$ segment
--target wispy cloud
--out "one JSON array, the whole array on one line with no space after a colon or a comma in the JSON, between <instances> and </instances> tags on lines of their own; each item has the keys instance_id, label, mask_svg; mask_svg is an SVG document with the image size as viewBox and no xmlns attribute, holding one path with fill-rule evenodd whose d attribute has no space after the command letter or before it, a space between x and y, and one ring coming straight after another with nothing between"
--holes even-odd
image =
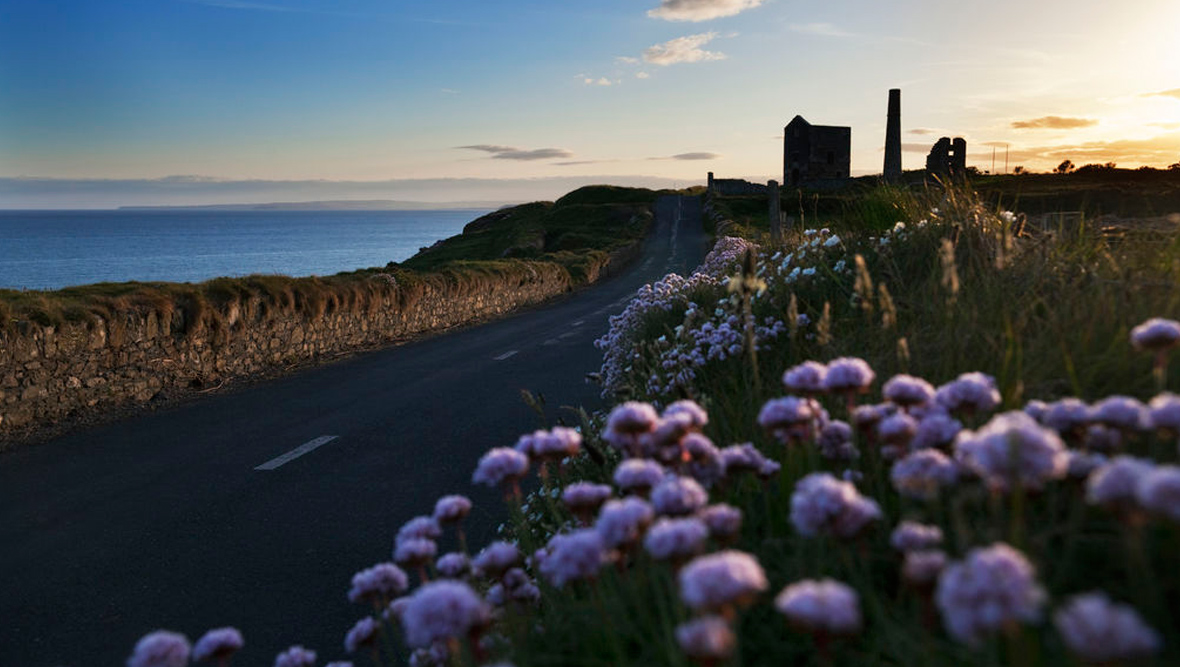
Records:
<instances>
[{"instance_id":1,"label":"wispy cloud","mask_svg":"<svg viewBox=\"0 0 1180 667\"><path fill-rule=\"evenodd\" d=\"M648 79L650 78L650 74L646 72L642 71L635 73L635 77L639 79Z\"/></svg>"},{"instance_id":2,"label":"wispy cloud","mask_svg":"<svg viewBox=\"0 0 1180 667\"><path fill-rule=\"evenodd\" d=\"M1078 129L1096 125L1100 122L1095 119L1078 118L1054 116L1047 116L1023 121L1015 121L1011 123L1011 127L1015 129Z\"/></svg>"},{"instance_id":3,"label":"wispy cloud","mask_svg":"<svg viewBox=\"0 0 1180 667\"><path fill-rule=\"evenodd\" d=\"M447 88L443 88L439 91L448 95L459 95L461 91L454 89Z\"/></svg>"},{"instance_id":4,"label":"wispy cloud","mask_svg":"<svg viewBox=\"0 0 1180 667\"><path fill-rule=\"evenodd\" d=\"M529 149L520 149L508 146L480 144L456 147L460 149L473 150L487 153L494 159L529 161L565 158L573 157L573 153L565 149L553 148Z\"/></svg>"},{"instance_id":5,"label":"wispy cloud","mask_svg":"<svg viewBox=\"0 0 1180 667\"><path fill-rule=\"evenodd\" d=\"M718 37L716 32L709 32L695 35L686 36L670 40L664 43L655 45L645 50L643 54L643 60L653 65L664 66L681 63L690 63L719 60L727 58L724 53L703 50L701 47Z\"/></svg>"},{"instance_id":6,"label":"wispy cloud","mask_svg":"<svg viewBox=\"0 0 1180 667\"><path fill-rule=\"evenodd\" d=\"M931 135L939 133L937 130L926 128L915 128L908 131L909 134L918 135Z\"/></svg>"},{"instance_id":7,"label":"wispy cloud","mask_svg":"<svg viewBox=\"0 0 1180 667\"><path fill-rule=\"evenodd\" d=\"M624 56L616 56L616 62L620 64L634 65L641 63L639 58Z\"/></svg>"},{"instance_id":8,"label":"wispy cloud","mask_svg":"<svg viewBox=\"0 0 1180 667\"><path fill-rule=\"evenodd\" d=\"M660 6L647 12L648 17L671 21L699 22L722 17L732 16L748 9L756 8L762 4L764 0L661 0Z\"/></svg>"},{"instance_id":9,"label":"wispy cloud","mask_svg":"<svg viewBox=\"0 0 1180 667\"><path fill-rule=\"evenodd\" d=\"M1146 93L1142 96L1147 97L1159 96L1172 97L1180 100L1180 88L1175 89L1150 93Z\"/></svg>"},{"instance_id":10,"label":"wispy cloud","mask_svg":"<svg viewBox=\"0 0 1180 667\"><path fill-rule=\"evenodd\" d=\"M722 155L710 152L687 152L670 156L647 158L650 160L667 160L690 161L696 161L720 159Z\"/></svg>"},{"instance_id":11,"label":"wispy cloud","mask_svg":"<svg viewBox=\"0 0 1180 667\"><path fill-rule=\"evenodd\" d=\"M610 86L614 84L613 81L605 77L600 77L596 79L592 77L584 77L582 82L586 85L599 86Z\"/></svg>"},{"instance_id":12,"label":"wispy cloud","mask_svg":"<svg viewBox=\"0 0 1180 667\"><path fill-rule=\"evenodd\" d=\"M851 37L855 35L842 29L830 23L816 22L818 23L794 24L789 25L789 29L794 32L829 37Z\"/></svg>"}]
</instances>

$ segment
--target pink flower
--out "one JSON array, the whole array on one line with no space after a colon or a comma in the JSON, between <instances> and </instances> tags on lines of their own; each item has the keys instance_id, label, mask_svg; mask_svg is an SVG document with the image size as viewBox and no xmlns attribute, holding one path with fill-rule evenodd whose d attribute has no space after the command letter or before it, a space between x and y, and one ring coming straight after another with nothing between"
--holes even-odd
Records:
<instances>
[{"instance_id":1,"label":"pink flower","mask_svg":"<svg viewBox=\"0 0 1180 667\"><path fill-rule=\"evenodd\" d=\"M713 505L707 506L698 511L696 515L707 527L711 536L722 540L735 537L740 533L742 521L742 511L728 504L720 503Z\"/></svg>"},{"instance_id":2,"label":"pink flower","mask_svg":"<svg viewBox=\"0 0 1180 667\"><path fill-rule=\"evenodd\" d=\"M473 477L473 483L497 486L507 482L512 482L520 479L527 473L529 465L528 457L510 448L499 447L491 449L480 459Z\"/></svg>"},{"instance_id":3,"label":"pink flower","mask_svg":"<svg viewBox=\"0 0 1180 667\"><path fill-rule=\"evenodd\" d=\"M650 504L640 498L628 497L621 500L610 500L604 504L599 514L595 527L607 548L616 548L632 544L639 540L643 532L653 519L655 513Z\"/></svg>"},{"instance_id":4,"label":"pink flower","mask_svg":"<svg viewBox=\"0 0 1180 667\"><path fill-rule=\"evenodd\" d=\"M548 554L540 564L540 572L556 587L562 587L568 582L578 580L595 578L602 566L607 560L606 545L601 535L594 529L582 529L566 534L555 535L549 542Z\"/></svg>"},{"instance_id":5,"label":"pink flower","mask_svg":"<svg viewBox=\"0 0 1180 667\"><path fill-rule=\"evenodd\" d=\"M827 635L850 635L859 632L862 622L858 596L852 588L840 582L830 579L800 581L785 587L775 599L775 609L785 615L792 625L811 633Z\"/></svg>"},{"instance_id":6,"label":"pink flower","mask_svg":"<svg viewBox=\"0 0 1180 667\"><path fill-rule=\"evenodd\" d=\"M907 413L899 412L880 421L877 427L878 435L885 444L903 448L907 447L918 430L918 421Z\"/></svg>"},{"instance_id":7,"label":"pink flower","mask_svg":"<svg viewBox=\"0 0 1180 667\"><path fill-rule=\"evenodd\" d=\"M817 442L821 456L829 460L847 461L855 458L858 454L856 447L852 444L852 427L844 421L834 420L825 424L821 430Z\"/></svg>"},{"instance_id":8,"label":"pink flower","mask_svg":"<svg viewBox=\"0 0 1180 667\"><path fill-rule=\"evenodd\" d=\"M429 562L437 553L437 545L434 541L423 538L412 538L396 542L393 556L395 563L409 567L414 567Z\"/></svg>"},{"instance_id":9,"label":"pink flower","mask_svg":"<svg viewBox=\"0 0 1180 667\"><path fill-rule=\"evenodd\" d=\"M899 374L894 376L883 385L882 394L885 399L900 406L906 407L926 404L934 398L935 392L933 385L921 378L905 374Z\"/></svg>"},{"instance_id":10,"label":"pink flower","mask_svg":"<svg viewBox=\"0 0 1180 667\"><path fill-rule=\"evenodd\" d=\"M581 434L574 429L558 426L549 431L539 430L531 434L521 436L515 447L516 451L538 460L555 460L578 454L581 448L582 440Z\"/></svg>"},{"instance_id":11,"label":"pink flower","mask_svg":"<svg viewBox=\"0 0 1180 667\"><path fill-rule=\"evenodd\" d=\"M758 416L758 424L769 433L773 434L782 443L807 439L810 435L817 417L816 404L810 399L789 396L771 400L764 404Z\"/></svg>"},{"instance_id":12,"label":"pink flower","mask_svg":"<svg viewBox=\"0 0 1180 667\"><path fill-rule=\"evenodd\" d=\"M1149 412L1146 406L1136 399L1124 396L1110 396L1093 405L1091 409L1091 419L1111 427L1126 431L1138 431L1150 428Z\"/></svg>"},{"instance_id":13,"label":"pink flower","mask_svg":"<svg viewBox=\"0 0 1180 667\"><path fill-rule=\"evenodd\" d=\"M939 387L935 395L935 400L951 412L963 411L973 413L987 413L993 411L1002 401L993 377L977 372L961 374L957 379Z\"/></svg>"},{"instance_id":14,"label":"pink flower","mask_svg":"<svg viewBox=\"0 0 1180 667\"><path fill-rule=\"evenodd\" d=\"M841 357L828 363L824 382L824 386L827 391L834 393L865 393L876 377L868 363L859 358Z\"/></svg>"},{"instance_id":15,"label":"pink flower","mask_svg":"<svg viewBox=\"0 0 1180 667\"><path fill-rule=\"evenodd\" d=\"M274 663L274 667L313 667L317 656L314 651L306 649L298 644L290 647L285 651L277 655Z\"/></svg>"},{"instance_id":16,"label":"pink flower","mask_svg":"<svg viewBox=\"0 0 1180 667\"><path fill-rule=\"evenodd\" d=\"M361 648L372 645L375 640L380 629L380 625L372 618L366 617L359 620L347 634L344 643L345 651L349 653L354 653Z\"/></svg>"},{"instance_id":17,"label":"pink flower","mask_svg":"<svg viewBox=\"0 0 1180 667\"><path fill-rule=\"evenodd\" d=\"M613 477L615 483L624 493L637 492L645 493L661 482L666 473L663 467L653 461L638 459L623 460L616 468Z\"/></svg>"},{"instance_id":18,"label":"pink flower","mask_svg":"<svg viewBox=\"0 0 1180 667\"><path fill-rule=\"evenodd\" d=\"M659 417L654 407L647 403L630 401L617 406L611 411L603 437L611 446L625 452L633 452L639 441L639 436L654 430L659 421Z\"/></svg>"},{"instance_id":19,"label":"pink flower","mask_svg":"<svg viewBox=\"0 0 1180 667\"><path fill-rule=\"evenodd\" d=\"M1172 465L1161 465L1156 467L1139 479L1136 489L1136 498L1144 509L1172 520L1180 522L1180 466Z\"/></svg>"},{"instance_id":20,"label":"pink flower","mask_svg":"<svg viewBox=\"0 0 1180 667\"><path fill-rule=\"evenodd\" d=\"M859 494L852 483L843 481L827 473L812 473L799 480L791 497L790 519L793 526L804 536L828 534L843 538L853 537L870 523L882 516L879 506L874 501Z\"/></svg>"},{"instance_id":21,"label":"pink flower","mask_svg":"<svg viewBox=\"0 0 1180 667\"><path fill-rule=\"evenodd\" d=\"M822 364L814 361L806 361L789 369L784 373L782 381L787 392L808 395L813 395L821 393L825 390L825 377L828 369Z\"/></svg>"},{"instance_id":22,"label":"pink flower","mask_svg":"<svg viewBox=\"0 0 1180 667\"><path fill-rule=\"evenodd\" d=\"M1180 396L1169 393L1161 393L1153 398L1148 405L1150 421L1153 428L1168 431L1174 434L1180 433Z\"/></svg>"},{"instance_id":23,"label":"pink flower","mask_svg":"<svg viewBox=\"0 0 1180 667\"><path fill-rule=\"evenodd\" d=\"M1133 328L1130 335L1132 345L1137 349L1153 351L1162 351L1170 349L1180 343L1180 322L1162 318L1152 318Z\"/></svg>"},{"instance_id":24,"label":"pink flower","mask_svg":"<svg viewBox=\"0 0 1180 667\"><path fill-rule=\"evenodd\" d=\"M696 610L716 610L735 605L744 605L751 602L769 586L764 571L756 559L748 553L730 550L699 557L682 568L678 575L681 597L686 604Z\"/></svg>"},{"instance_id":25,"label":"pink flower","mask_svg":"<svg viewBox=\"0 0 1180 667\"><path fill-rule=\"evenodd\" d=\"M356 573L352 579L348 597L351 602L360 602L364 601L379 602L391 599L404 592L408 587L409 583L407 575L396 565L392 563L381 563Z\"/></svg>"},{"instance_id":26,"label":"pink flower","mask_svg":"<svg viewBox=\"0 0 1180 667\"><path fill-rule=\"evenodd\" d=\"M1010 492L1013 482L1027 489L1039 490L1046 482L1063 478L1067 472L1068 456L1063 443L1056 433L1042 427L1024 412L1014 411L994 416L979 432L964 431L957 438L955 444L956 458L986 481L991 488Z\"/></svg>"},{"instance_id":27,"label":"pink flower","mask_svg":"<svg viewBox=\"0 0 1180 667\"><path fill-rule=\"evenodd\" d=\"M1087 404L1076 398L1065 398L1049 404L1040 420L1044 425L1055 430L1063 435L1071 431L1077 430L1088 424L1091 420L1091 411Z\"/></svg>"},{"instance_id":28,"label":"pink flower","mask_svg":"<svg viewBox=\"0 0 1180 667\"><path fill-rule=\"evenodd\" d=\"M923 551L906 551L902 568L902 577L905 582L913 586L924 589L933 586L944 569L948 561L947 555L942 550L927 550Z\"/></svg>"},{"instance_id":29,"label":"pink flower","mask_svg":"<svg viewBox=\"0 0 1180 667\"><path fill-rule=\"evenodd\" d=\"M444 578L451 579L460 579L466 576L471 570L471 562L465 554L455 552L451 552L442 556L437 560L436 567L439 575Z\"/></svg>"},{"instance_id":30,"label":"pink flower","mask_svg":"<svg viewBox=\"0 0 1180 667\"><path fill-rule=\"evenodd\" d=\"M420 516L414 518L407 522L399 529L396 539L400 541L408 539L437 539L442 533L437 521L433 518L428 516Z\"/></svg>"},{"instance_id":31,"label":"pink flower","mask_svg":"<svg viewBox=\"0 0 1180 667\"><path fill-rule=\"evenodd\" d=\"M698 430L708 424L708 416L706 412L700 405L693 401L685 399L674 402L665 409L663 415L664 419L669 419L675 417L685 417L691 428Z\"/></svg>"},{"instance_id":32,"label":"pink flower","mask_svg":"<svg viewBox=\"0 0 1180 667\"><path fill-rule=\"evenodd\" d=\"M472 504L470 500L464 496L460 495L449 495L441 498L437 501L434 509L433 518L441 524L456 523L463 520L470 512L472 508Z\"/></svg>"},{"instance_id":33,"label":"pink flower","mask_svg":"<svg viewBox=\"0 0 1180 667\"><path fill-rule=\"evenodd\" d=\"M943 538L942 530L936 526L926 525L911 521L902 521L893 532L890 542L894 549L904 552L926 550L939 546L942 542Z\"/></svg>"},{"instance_id":34,"label":"pink flower","mask_svg":"<svg viewBox=\"0 0 1180 667\"><path fill-rule=\"evenodd\" d=\"M411 647L420 648L429 647L434 641L466 637L472 630L486 626L490 620L490 610L480 597L466 584L452 581L435 581L421 586L411 597L402 614L402 622L407 642Z\"/></svg>"},{"instance_id":35,"label":"pink flower","mask_svg":"<svg viewBox=\"0 0 1180 667\"><path fill-rule=\"evenodd\" d=\"M1134 609L1127 605L1113 603L1104 593L1095 592L1071 598L1064 606L1053 614L1054 624L1069 650L1084 662L1115 664L1149 656L1159 651L1162 643L1158 634L1148 626Z\"/></svg>"},{"instance_id":36,"label":"pink flower","mask_svg":"<svg viewBox=\"0 0 1180 667\"><path fill-rule=\"evenodd\" d=\"M1126 509L1134 506L1136 502L1136 492L1140 483L1154 468L1153 461L1127 456L1117 456L1108 463L1101 466L1092 472L1087 480L1087 503Z\"/></svg>"},{"instance_id":37,"label":"pink flower","mask_svg":"<svg viewBox=\"0 0 1180 667\"><path fill-rule=\"evenodd\" d=\"M910 444L911 449L940 448L951 444L962 429L962 424L944 412L934 412L923 417L919 422Z\"/></svg>"},{"instance_id":38,"label":"pink flower","mask_svg":"<svg viewBox=\"0 0 1180 667\"><path fill-rule=\"evenodd\" d=\"M719 451L727 473L746 471L756 472L760 470L768 459L751 442L725 447Z\"/></svg>"},{"instance_id":39,"label":"pink flower","mask_svg":"<svg viewBox=\"0 0 1180 667\"><path fill-rule=\"evenodd\" d=\"M701 552L710 533L703 522L696 518L666 519L658 520L649 530L644 541L645 549L657 560L684 559Z\"/></svg>"},{"instance_id":40,"label":"pink flower","mask_svg":"<svg viewBox=\"0 0 1180 667\"><path fill-rule=\"evenodd\" d=\"M1037 621L1046 596L1043 590L1036 582L1034 568L1022 553L1003 543L997 543L990 547L972 549L965 560L948 566L939 578L935 599L948 632L957 639L972 644L1012 623Z\"/></svg>"},{"instance_id":41,"label":"pink flower","mask_svg":"<svg viewBox=\"0 0 1180 667\"><path fill-rule=\"evenodd\" d=\"M566 487L562 494L563 503L574 513L594 513L608 499L613 496L613 488L607 485L584 482L577 482Z\"/></svg>"},{"instance_id":42,"label":"pink flower","mask_svg":"<svg viewBox=\"0 0 1180 667\"><path fill-rule=\"evenodd\" d=\"M675 631L677 642L683 652L690 658L702 661L725 661L732 655L736 647L737 639L734 632L723 618L716 616L704 616L679 625Z\"/></svg>"},{"instance_id":43,"label":"pink flower","mask_svg":"<svg viewBox=\"0 0 1180 667\"><path fill-rule=\"evenodd\" d=\"M921 449L895 462L891 470L891 480L895 489L901 494L911 498L922 500L931 500L937 496L941 488L955 484L959 476L959 467L955 462L938 450L934 449Z\"/></svg>"},{"instance_id":44,"label":"pink flower","mask_svg":"<svg viewBox=\"0 0 1180 667\"><path fill-rule=\"evenodd\" d=\"M190 653L190 647L187 637L178 633L162 630L157 630L142 637L136 644L131 655L127 660L127 667L184 667L188 664Z\"/></svg>"},{"instance_id":45,"label":"pink flower","mask_svg":"<svg viewBox=\"0 0 1180 667\"><path fill-rule=\"evenodd\" d=\"M472 561L473 568L483 576L494 578L498 577L505 571L517 564L520 560L520 553L516 546L504 541L498 541L490 544L481 551Z\"/></svg>"},{"instance_id":46,"label":"pink flower","mask_svg":"<svg viewBox=\"0 0 1180 667\"><path fill-rule=\"evenodd\" d=\"M224 627L208 630L196 643L192 652L192 658L195 662L218 661L226 660L244 646L244 640L240 632L234 627Z\"/></svg>"},{"instance_id":47,"label":"pink flower","mask_svg":"<svg viewBox=\"0 0 1180 667\"><path fill-rule=\"evenodd\" d=\"M663 515L678 516L690 514L704 506L708 501L708 495L702 486L692 478L677 476L669 476L652 490L652 505L656 512Z\"/></svg>"}]
</instances>

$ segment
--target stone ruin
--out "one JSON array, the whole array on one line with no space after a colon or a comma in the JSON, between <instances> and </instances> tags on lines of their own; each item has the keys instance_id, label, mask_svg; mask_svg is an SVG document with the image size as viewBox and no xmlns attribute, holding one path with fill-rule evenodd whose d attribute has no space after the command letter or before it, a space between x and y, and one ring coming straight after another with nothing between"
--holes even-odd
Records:
<instances>
[{"instance_id":1,"label":"stone ruin","mask_svg":"<svg viewBox=\"0 0 1180 667\"><path fill-rule=\"evenodd\" d=\"M966 174L966 163L967 145L965 139L958 137L952 139L948 137L942 137L935 143L926 159L926 175L960 176Z\"/></svg>"},{"instance_id":2,"label":"stone ruin","mask_svg":"<svg viewBox=\"0 0 1180 667\"><path fill-rule=\"evenodd\" d=\"M798 114L784 129L783 185L796 188L802 185L822 187L826 185L842 184L850 177L851 127L812 125Z\"/></svg>"}]
</instances>

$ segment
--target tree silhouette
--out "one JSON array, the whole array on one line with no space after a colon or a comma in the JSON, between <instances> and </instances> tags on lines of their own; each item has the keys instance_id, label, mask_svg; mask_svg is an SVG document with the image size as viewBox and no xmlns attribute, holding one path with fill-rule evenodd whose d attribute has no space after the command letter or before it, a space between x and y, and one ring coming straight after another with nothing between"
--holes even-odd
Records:
<instances>
[{"instance_id":1,"label":"tree silhouette","mask_svg":"<svg viewBox=\"0 0 1180 667\"><path fill-rule=\"evenodd\" d=\"M1055 168L1053 173L1062 174L1066 174L1073 170L1075 165L1070 159L1066 159Z\"/></svg>"}]
</instances>

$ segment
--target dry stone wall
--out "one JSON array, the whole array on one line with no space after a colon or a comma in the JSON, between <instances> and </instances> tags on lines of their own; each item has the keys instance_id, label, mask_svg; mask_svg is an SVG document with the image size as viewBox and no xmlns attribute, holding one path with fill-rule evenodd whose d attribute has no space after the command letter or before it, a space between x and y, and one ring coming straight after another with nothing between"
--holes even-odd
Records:
<instances>
[{"instance_id":1,"label":"dry stone wall","mask_svg":"<svg viewBox=\"0 0 1180 667\"><path fill-rule=\"evenodd\" d=\"M538 262L519 274L471 281L428 281L413 286L413 298L391 281L377 281L364 303L341 305L316 312L270 308L259 302L232 302L219 308L215 327L194 327L185 310L120 312L105 320L54 327L24 321L0 334L0 444L49 424L114 408L146 403L170 388L214 387L220 381L263 373L297 363L496 316L553 297L571 289L569 274L558 265Z\"/></svg>"}]
</instances>

